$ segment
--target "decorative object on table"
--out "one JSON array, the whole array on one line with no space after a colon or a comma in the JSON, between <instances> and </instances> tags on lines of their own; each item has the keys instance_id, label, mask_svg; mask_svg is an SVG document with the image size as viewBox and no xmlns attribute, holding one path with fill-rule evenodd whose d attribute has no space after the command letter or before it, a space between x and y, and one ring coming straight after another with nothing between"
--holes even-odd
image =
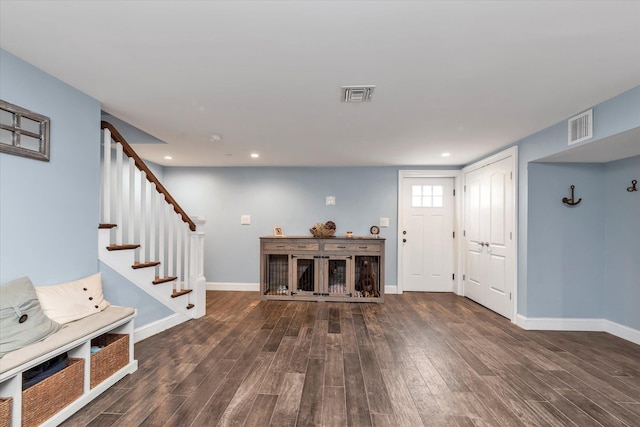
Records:
<instances>
[{"instance_id":1,"label":"decorative object on table","mask_svg":"<svg viewBox=\"0 0 640 427\"><path fill-rule=\"evenodd\" d=\"M273 228L274 234L274 236L279 237L284 237L284 232L282 227L280 226L276 226Z\"/></svg>"},{"instance_id":2,"label":"decorative object on table","mask_svg":"<svg viewBox=\"0 0 640 427\"><path fill-rule=\"evenodd\" d=\"M378 237L380 232L380 228L378 226L374 225L370 227L370 234L377 238Z\"/></svg>"},{"instance_id":3,"label":"decorative object on table","mask_svg":"<svg viewBox=\"0 0 640 427\"><path fill-rule=\"evenodd\" d=\"M576 201L575 200L574 192L575 188L575 184L570 186L571 190L571 198L563 197L562 202L569 206L575 206L579 204L582 200L582 198L581 198Z\"/></svg>"},{"instance_id":4,"label":"decorative object on table","mask_svg":"<svg viewBox=\"0 0 640 427\"><path fill-rule=\"evenodd\" d=\"M638 191L637 184L638 181L636 180L632 180L631 182L632 186L627 188L627 191L630 192Z\"/></svg>"},{"instance_id":5,"label":"decorative object on table","mask_svg":"<svg viewBox=\"0 0 640 427\"><path fill-rule=\"evenodd\" d=\"M314 237L323 238L330 237L334 235L336 230L336 224L332 221L328 221L324 224L320 223L317 223L311 228L309 230Z\"/></svg>"},{"instance_id":6,"label":"decorative object on table","mask_svg":"<svg viewBox=\"0 0 640 427\"><path fill-rule=\"evenodd\" d=\"M351 231L347 231L345 235L346 238L353 238L353 232Z\"/></svg>"}]
</instances>

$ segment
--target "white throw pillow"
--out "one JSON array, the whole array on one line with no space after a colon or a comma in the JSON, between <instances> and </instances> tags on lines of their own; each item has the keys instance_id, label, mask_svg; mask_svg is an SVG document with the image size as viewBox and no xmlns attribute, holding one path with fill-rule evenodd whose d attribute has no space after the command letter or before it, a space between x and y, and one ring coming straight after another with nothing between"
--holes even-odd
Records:
<instances>
[{"instance_id":1,"label":"white throw pillow","mask_svg":"<svg viewBox=\"0 0 640 427\"><path fill-rule=\"evenodd\" d=\"M52 286L36 286L35 289L43 311L51 319L59 323L64 324L99 312L107 308L111 304L104 297L102 288L101 273L97 273L93 275L76 281L64 283Z\"/></svg>"}]
</instances>

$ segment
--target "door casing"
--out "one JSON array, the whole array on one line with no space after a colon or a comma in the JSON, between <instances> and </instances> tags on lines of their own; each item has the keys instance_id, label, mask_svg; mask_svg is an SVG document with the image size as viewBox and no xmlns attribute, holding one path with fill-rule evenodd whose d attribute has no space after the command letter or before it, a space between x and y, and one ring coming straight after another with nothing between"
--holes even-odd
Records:
<instances>
[{"instance_id":1,"label":"door casing","mask_svg":"<svg viewBox=\"0 0 640 427\"><path fill-rule=\"evenodd\" d=\"M461 228L462 212L462 196L461 170L399 170L398 175L398 198L397 261L397 294L403 294L402 261L403 254L402 235L402 231L404 228L402 207L403 209L403 184L405 179L410 178L453 178L455 191L453 227L455 232L453 266L454 271L453 292L462 296L462 288L461 257L461 236L460 232ZM385 287L387 293L393 293L393 289L392 290L389 286Z\"/></svg>"}]
</instances>

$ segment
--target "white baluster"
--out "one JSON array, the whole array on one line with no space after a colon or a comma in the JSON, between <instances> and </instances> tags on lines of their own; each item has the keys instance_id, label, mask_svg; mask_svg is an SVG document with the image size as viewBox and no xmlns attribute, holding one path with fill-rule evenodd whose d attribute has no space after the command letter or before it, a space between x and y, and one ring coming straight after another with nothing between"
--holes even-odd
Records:
<instances>
[{"instance_id":1,"label":"white baluster","mask_svg":"<svg viewBox=\"0 0 640 427\"><path fill-rule=\"evenodd\" d=\"M182 270L182 236L183 234L180 226L181 220L180 215L176 214L174 217L174 221L176 224L176 275L178 278L176 282L176 290L179 291L183 289L182 281L183 277Z\"/></svg>"},{"instance_id":2,"label":"white baluster","mask_svg":"<svg viewBox=\"0 0 640 427\"><path fill-rule=\"evenodd\" d=\"M115 210L118 227L116 229L116 245L122 245L123 241L123 231L124 227L123 218L123 199L124 194L123 181L123 148L122 144L118 143L116 145L116 181Z\"/></svg>"},{"instance_id":3,"label":"white baluster","mask_svg":"<svg viewBox=\"0 0 640 427\"><path fill-rule=\"evenodd\" d=\"M185 222L181 222L181 227L183 235L184 262L184 269L183 267L184 274L183 285L183 289L191 289L192 284L191 283L190 259L189 258L191 254L190 253L189 225Z\"/></svg>"},{"instance_id":4,"label":"white baluster","mask_svg":"<svg viewBox=\"0 0 640 427\"><path fill-rule=\"evenodd\" d=\"M175 245L174 236L174 229L173 212L172 205L168 204L166 205L167 213L167 245L167 260L168 276L172 277L177 276L175 272L174 263L174 249Z\"/></svg>"},{"instance_id":5,"label":"white baluster","mask_svg":"<svg viewBox=\"0 0 640 427\"><path fill-rule=\"evenodd\" d=\"M140 183L139 210L140 214L139 221L139 242L141 245L139 256L140 262L144 263L150 260L146 256L147 252L146 235L147 219L146 215L147 209L147 190L148 182L146 178L146 173L140 170L139 175Z\"/></svg>"},{"instance_id":6,"label":"white baluster","mask_svg":"<svg viewBox=\"0 0 640 427\"><path fill-rule=\"evenodd\" d=\"M111 219L111 160L111 134L108 129L104 129L103 132L103 163L102 161L103 171L102 187L103 193L103 207L102 211L103 215L103 223L110 223Z\"/></svg>"},{"instance_id":7,"label":"white baluster","mask_svg":"<svg viewBox=\"0 0 640 427\"><path fill-rule=\"evenodd\" d=\"M158 208L159 216L158 233L158 259L161 263L159 271L160 271L159 277L164 277L169 276L167 269L167 262L168 258L165 252L165 240L166 230L165 211L166 213L165 199L163 194L160 194L158 198L159 205Z\"/></svg>"},{"instance_id":8,"label":"white baluster","mask_svg":"<svg viewBox=\"0 0 640 427\"><path fill-rule=\"evenodd\" d=\"M135 172L136 170L134 160L133 158L129 158L128 167L129 184L129 188L128 219L128 226L127 243L131 244L135 243L134 237L135 225L135 206L136 182Z\"/></svg>"},{"instance_id":9,"label":"white baluster","mask_svg":"<svg viewBox=\"0 0 640 427\"><path fill-rule=\"evenodd\" d=\"M151 183L149 191L150 201L149 203L150 209L148 216L149 222L149 261L157 261L156 252L156 228L157 206L157 192L155 183Z\"/></svg>"}]
</instances>

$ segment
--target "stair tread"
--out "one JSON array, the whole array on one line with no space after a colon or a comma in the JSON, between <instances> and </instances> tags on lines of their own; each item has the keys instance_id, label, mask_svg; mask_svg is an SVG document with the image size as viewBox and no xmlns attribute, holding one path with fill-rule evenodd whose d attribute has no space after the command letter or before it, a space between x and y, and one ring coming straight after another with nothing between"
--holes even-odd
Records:
<instances>
[{"instance_id":1,"label":"stair tread","mask_svg":"<svg viewBox=\"0 0 640 427\"><path fill-rule=\"evenodd\" d=\"M173 298L179 297L180 296L185 295L193 291L191 290L193 289L187 289L189 290L176 291L174 290L171 296Z\"/></svg>"},{"instance_id":2,"label":"stair tread","mask_svg":"<svg viewBox=\"0 0 640 427\"><path fill-rule=\"evenodd\" d=\"M99 229L109 229L117 227L117 224L107 223L102 223L100 224L99 225Z\"/></svg>"},{"instance_id":3,"label":"stair tread","mask_svg":"<svg viewBox=\"0 0 640 427\"><path fill-rule=\"evenodd\" d=\"M123 250L136 249L140 247L140 245L138 244L130 244L118 245L112 244L106 247L106 249L110 251L119 250Z\"/></svg>"},{"instance_id":4,"label":"stair tread","mask_svg":"<svg viewBox=\"0 0 640 427\"><path fill-rule=\"evenodd\" d=\"M177 279L177 277L175 276L169 276L165 277L161 277L163 278L158 277L157 278L151 282L155 285L159 284L173 281Z\"/></svg>"},{"instance_id":5,"label":"stair tread","mask_svg":"<svg viewBox=\"0 0 640 427\"><path fill-rule=\"evenodd\" d=\"M142 263L137 262L132 265L132 268L135 269L139 269L143 268L152 267L159 265L161 263L158 261L152 261L148 262Z\"/></svg>"}]
</instances>

